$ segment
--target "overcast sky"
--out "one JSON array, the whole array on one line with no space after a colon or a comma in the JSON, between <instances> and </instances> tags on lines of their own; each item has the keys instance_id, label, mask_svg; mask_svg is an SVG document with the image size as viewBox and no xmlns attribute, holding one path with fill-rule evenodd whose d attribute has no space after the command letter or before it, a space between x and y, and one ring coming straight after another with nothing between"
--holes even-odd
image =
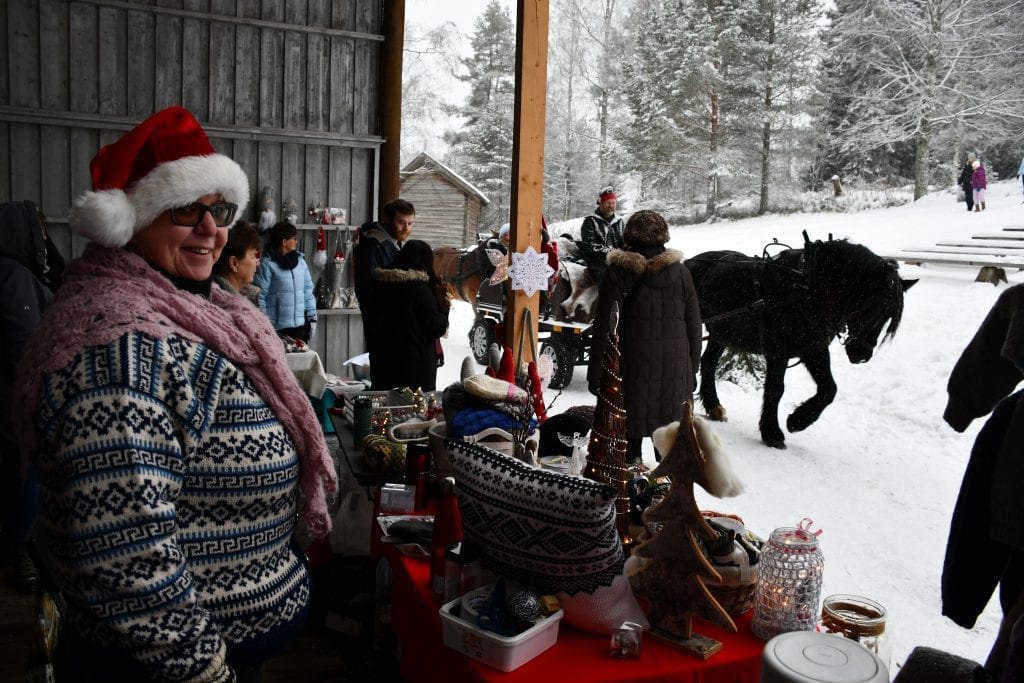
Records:
<instances>
[{"instance_id":1,"label":"overcast sky","mask_svg":"<svg viewBox=\"0 0 1024 683\"><path fill-rule=\"evenodd\" d=\"M432 27L451 20L467 37L471 35L477 18L483 13L487 3L481 0L406 0L406 24L414 23L424 27ZM501 0L508 7L510 16L515 20L517 2L513 0Z\"/></svg>"}]
</instances>

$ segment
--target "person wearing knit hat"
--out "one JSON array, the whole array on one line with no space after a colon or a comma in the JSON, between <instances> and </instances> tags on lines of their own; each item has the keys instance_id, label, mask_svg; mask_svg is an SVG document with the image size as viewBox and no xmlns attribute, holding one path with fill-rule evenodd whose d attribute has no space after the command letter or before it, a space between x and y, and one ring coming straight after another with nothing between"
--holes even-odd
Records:
<instances>
[{"instance_id":1,"label":"person wearing knit hat","mask_svg":"<svg viewBox=\"0 0 1024 683\"><path fill-rule=\"evenodd\" d=\"M602 364L610 334L618 332L621 357L620 370L626 416L627 459L631 462L641 461L642 440L659 427L680 419L683 401L692 401L701 347L701 319L694 285L679 251L664 247L669 239L668 227L663 217L654 211L642 210L631 215L624 228L625 248L610 251L608 269L599 289L587 377L589 390L597 396L603 371ZM612 327L613 311L619 312L617 331Z\"/></svg>"},{"instance_id":2,"label":"person wearing knit hat","mask_svg":"<svg viewBox=\"0 0 1024 683\"><path fill-rule=\"evenodd\" d=\"M986 209L986 204L985 197L987 185L986 178L986 174L984 166L979 160L975 159L972 163L972 183L974 203L974 211L978 212Z\"/></svg>"},{"instance_id":3,"label":"person wearing knit hat","mask_svg":"<svg viewBox=\"0 0 1024 683\"><path fill-rule=\"evenodd\" d=\"M578 245L580 253L596 282L600 284L607 267L607 258L610 251L624 246L623 233L623 219L616 214L617 204L617 197L612 186L604 187L598 194L595 212L585 218L581 227L581 237Z\"/></svg>"},{"instance_id":4,"label":"person wearing knit hat","mask_svg":"<svg viewBox=\"0 0 1024 683\"><path fill-rule=\"evenodd\" d=\"M308 610L311 582L301 553L292 543L297 507L313 538L325 536L331 527L325 495L337 489L335 470L310 402L288 367L281 343L270 324L245 298L211 284L211 274L235 221L248 204L250 183L237 163L215 151L194 115L178 106L155 113L97 153L91 164L92 186L73 203L70 228L89 239L82 256L67 265L62 284L29 343L16 380L15 422L21 447L41 473L43 505L38 532L65 599L61 642L78 680L180 680L225 681L257 679L264 662L300 631Z\"/></svg>"}]
</instances>

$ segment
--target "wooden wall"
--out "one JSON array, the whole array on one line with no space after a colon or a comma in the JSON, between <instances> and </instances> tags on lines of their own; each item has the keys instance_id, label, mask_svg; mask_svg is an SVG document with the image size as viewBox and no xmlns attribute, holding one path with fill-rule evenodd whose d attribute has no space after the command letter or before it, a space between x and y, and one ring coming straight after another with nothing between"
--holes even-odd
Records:
<instances>
[{"instance_id":1,"label":"wooden wall","mask_svg":"<svg viewBox=\"0 0 1024 683\"><path fill-rule=\"evenodd\" d=\"M292 198L298 206L300 222L307 220L306 210L316 204L345 208L353 226L375 218L381 138L378 107L383 4L378 0L5 0L0 3L0 202L24 198L35 201L49 217L51 235L66 258L80 255L85 243L65 226L72 200L90 187L89 162L101 146L113 141L148 115L175 103L187 107L200 119L217 150L235 159L249 176L251 204L244 217L257 221L264 188L270 188L279 220L284 199ZM314 343L329 373L346 374L341 362L364 349L361 321L357 313L336 311L324 316ZM300 247L311 259L315 249L316 233L306 227Z\"/></svg>"},{"instance_id":2,"label":"wooden wall","mask_svg":"<svg viewBox=\"0 0 1024 683\"><path fill-rule=\"evenodd\" d=\"M88 163L98 149L153 112L175 103L187 107L204 125L216 150L237 160L250 178L252 197L247 217L257 219L262 188L270 188L278 217L283 199L293 198L301 212L315 204L346 208L351 224L374 218L381 139L378 120L379 55L382 42L380 1L365 0L5 0L0 9L0 202L27 198L36 201L53 222L64 222L72 200L89 187ZM58 227L52 231L66 257L79 254L84 244Z\"/></svg>"},{"instance_id":3,"label":"wooden wall","mask_svg":"<svg viewBox=\"0 0 1024 683\"><path fill-rule=\"evenodd\" d=\"M424 240L434 247L445 246L463 247L477 244L476 234L479 226L481 200L476 195L468 195L438 172L421 168L414 172L402 174L401 197L413 203L416 209L416 217L413 234L416 239Z\"/></svg>"}]
</instances>

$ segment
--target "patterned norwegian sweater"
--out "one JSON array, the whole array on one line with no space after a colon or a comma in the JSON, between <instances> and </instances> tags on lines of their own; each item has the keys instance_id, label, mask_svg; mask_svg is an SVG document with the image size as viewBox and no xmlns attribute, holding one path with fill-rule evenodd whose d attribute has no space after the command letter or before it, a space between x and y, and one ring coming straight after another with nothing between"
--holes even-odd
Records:
<instances>
[{"instance_id":1,"label":"patterned norwegian sweater","mask_svg":"<svg viewBox=\"0 0 1024 683\"><path fill-rule=\"evenodd\" d=\"M310 594L309 576L291 541L296 516L298 461L293 441L245 375L210 347L172 334L165 341L131 331L109 345L85 349L68 367L45 376L37 424L44 441L38 461L44 484L43 525L50 539L68 605L68 623L88 641L126 653L142 664L149 680L221 681L234 678L224 659L242 663L267 656L301 627Z\"/></svg>"}]
</instances>

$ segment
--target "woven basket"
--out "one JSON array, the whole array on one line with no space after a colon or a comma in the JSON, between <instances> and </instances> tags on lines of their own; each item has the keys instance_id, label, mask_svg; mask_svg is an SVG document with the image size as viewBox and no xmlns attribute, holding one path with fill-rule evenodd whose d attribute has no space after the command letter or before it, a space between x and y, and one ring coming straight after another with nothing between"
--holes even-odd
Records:
<instances>
[{"instance_id":1,"label":"woven basket","mask_svg":"<svg viewBox=\"0 0 1024 683\"><path fill-rule=\"evenodd\" d=\"M732 586L706 581L705 585L714 599L718 602L727 613L732 616L738 616L752 609L754 604L756 588L756 577L753 582Z\"/></svg>"},{"instance_id":2,"label":"woven basket","mask_svg":"<svg viewBox=\"0 0 1024 683\"><path fill-rule=\"evenodd\" d=\"M746 612L753 608L757 582L757 573L755 565L749 573L749 580L735 580L719 582L705 581L705 585L711 594L729 615L737 616ZM717 513L713 511L702 511L703 516L731 526L739 533L745 534L758 540L761 540L743 525L743 521L738 515ZM715 567L721 574L723 569L736 571L735 567Z\"/></svg>"}]
</instances>

